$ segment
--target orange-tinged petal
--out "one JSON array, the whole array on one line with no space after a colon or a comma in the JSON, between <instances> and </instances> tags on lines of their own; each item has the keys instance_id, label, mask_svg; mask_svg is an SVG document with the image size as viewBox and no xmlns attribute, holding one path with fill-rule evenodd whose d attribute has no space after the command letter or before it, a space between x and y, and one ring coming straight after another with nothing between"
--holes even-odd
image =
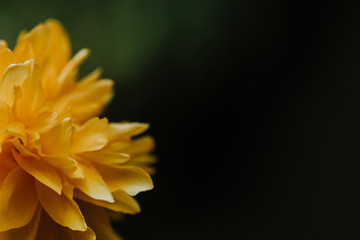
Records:
<instances>
[{"instance_id":1,"label":"orange-tinged petal","mask_svg":"<svg viewBox=\"0 0 360 240\"><path fill-rule=\"evenodd\" d=\"M113 166L98 164L95 166L102 176L105 182L113 192L117 190L122 190L129 194L129 195L133 196L140 192L149 190L153 188L153 184L151 178L148 173L141 169L137 167L129 166Z\"/></svg>"},{"instance_id":2,"label":"orange-tinged petal","mask_svg":"<svg viewBox=\"0 0 360 240\"><path fill-rule=\"evenodd\" d=\"M11 108L13 104L15 99L15 89L14 91L15 86L20 86L23 82L28 76L28 72L26 67L22 64L11 64L6 70L4 74L0 83L0 99L4 101L5 101Z\"/></svg>"},{"instance_id":3,"label":"orange-tinged petal","mask_svg":"<svg viewBox=\"0 0 360 240\"><path fill-rule=\"evenodd\" d=\"M67 227L73 230L82 231L87 231L87 226L85 220L76 202L64 195L59 195L51 189L44 185L39 182L36 182L36 188L40 203L50 217L56 222L62 226Z\"/></svg>"},{"instance_id":4,"label":"orange-tinged petal","mask_svg":"<svg viewBox=\"0 0 360 240\"><path fill-rule=\"evenodd\" d=\"M95 151L100 149L104 147L108 142L107 136L105 132L108 124L108 120L106 118L100 119L96 117L91 119L84 124L80 126L76 126L74 131L73 142L71 149L71 153L78 153L90 151Z\"/></svg>"},{"instance_id":5,"label":"orange-tinged petal","mask_svg":"<svg viewBox=\"0 0 360 240\"><path fill-rule=\"evenodd\" d=\"M30 174L40 182L44 184L48 187L54 190L56 193L61 194L62 188L62 181L60 176L58 172L51 166L46 163L46 162L32 157L20 155L17 151L12 151L14 157L17 162L21 167L23 169Z\"/></svg>"},{"instance_id":6,"label":"orange-tinged petal","mask_svg":"<svg viewBox=\"0 0 360 240\"><path fill-rule=\"evenodd\" d=\"M16 168L9 173L4 182L2 188L0 192L0 231L5 231L16 228L22 227L29 223L33 217L36 211L38 205L38 201L34 185L34 179L28 174L20 168Z\"/></svg>"},{"instance_id":7,"label":"orange-tinged petal","mask_svg":"<svg viewBox=\"0 0 360 240\"><path fill-rule=\"evenodd\" d=\"M7 104L3 101L0 100L0 128L2 128L9 123L9 117L10 119L9 112L9 108Z\"/></svg>"},{"instance_id":8,"label":"orange-tinged petal","mask_svg":"<svg viewBox=\"0 0 360 240\"><path fill-rule=\"evenodd\" d=\"M13 148L13 146L11 143L7 142L2 145L2 150L0 153L0 190L4 181L8 175L13 169L18 167L18 166L13 158L12 151L11 153L11 148Z\"/></svg>"},{"instance_id":9,"label":"orange-tinged petal","mask_svg":"<svg viewBox=\"0 0 360 240\"><path fill-rule=\"evenodd\" d=\"M121 190L118 190L112 193L115 200L115 202L111 203L94 199L89 197L83 193L79 191L75 191L74 196L76 198L100 207L103 207L116 212L120 212L130 214L135 214L140 212L140 207L138 203L134 198L130 196L125 192Z\"/></svg>"},{"instance_id":10,"label":"orange-tinged petal","mask_svg":"<svg viewBox=\"0 0 360 240\"><path fill-rule=\"evenodd\" d=\"M3 240L13 240L17 239L26 240L38 240L34 238L36 236L40 220L41 212L41 208L39 207L38 206L37 210L32 219L28 224L23 227L15 229L12 229L4 232L0 232L0 239Z\"/></svg>"},{"instance_id":11,"label":"orange-tinged petal","mask_svg":"<svg viewBox=\"0 0 360 240\"><path fill-rule=\"evenodd\" d=\"M72 122L70 118L65 118L57 125L47 132L41 135L40 141L42 146L42 151L43 153L48 155L68 157L69 155L70 149L72 142L73 130L73 126Z\"/></svg>"},{"instance_id":12,"label":"orange-tinged petal","mask_svg":"<svg viewBox=\"0 0 360 240\"><path fill-rule=\"evenodd\" d=\"M78 167L82 168L82 170L84 174L84 178L82 179L70 179L69 181L77 188L92 198L109 202L114 202L114 200L110 190L103 180L101 176L98 172L93 166L85 164L79 163L78 162Z\"/></svg>"}]
</instances>

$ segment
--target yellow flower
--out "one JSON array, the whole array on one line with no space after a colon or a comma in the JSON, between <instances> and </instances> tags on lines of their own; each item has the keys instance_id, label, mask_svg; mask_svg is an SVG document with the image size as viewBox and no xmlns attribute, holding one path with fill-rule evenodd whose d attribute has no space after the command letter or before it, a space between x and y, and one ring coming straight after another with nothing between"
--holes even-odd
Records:
<instances>
[{"instance_id":1,"label":"yellow flower","mask_svg":"<svg viewBox=\"0 0 360 240\"><path fill-rule=\"evenodd\" d=\"M140 192L152 189L153 185L149 173L154 171L149 165L155 158L149 154L154 145L152 138L148 136L132 139L149 128L147 123L109 123L106 118L101 119L97 117L112 98L113 81L100 78L101 72L96 70L78 82L78 67L89 54L89 50L83 49L72 58L69 39L63 27L58 21L48 20L44 24L40 24L31 31L20 33L14 52L8 49L5 40L0 42L0 240L22 239L26 240L79 239L96 239L111 240L119 238L112 229L105 210L110 210L122 213L134 214L140 212L140 207L133 197Z\"/></svg>"}]
</instances>

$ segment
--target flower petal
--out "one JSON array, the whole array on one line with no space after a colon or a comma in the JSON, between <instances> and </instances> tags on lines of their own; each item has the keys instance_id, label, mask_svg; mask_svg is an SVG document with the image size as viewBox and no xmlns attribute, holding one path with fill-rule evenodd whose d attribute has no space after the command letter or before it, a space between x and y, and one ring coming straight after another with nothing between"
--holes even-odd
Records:
<instances>
[{"instance_id":1,"label":"flower petal","mask_svg":"<svg viewBox=\"0 0 360 240\"><path fill-rule=\"evenodd\" d=\"M143 123L133 122L129 122L131 123L110 123L108 128L107 131L109 138L111 141L115 140L126 139L126 140L133 136L137 135L145 131L149 128L149 124Z\"/></svg>"},{"instance_id":2,"label":"flower petal","mask_svg":"<svg viewBox=\"0 0 360 240\"><path fill-rule=\"evenodd\" d=\"M135 214L140 212L140 207L138 203L134 198L130 196L125 192L121 190L118 190L112 193L115 200L115 202L113 203L106 202L104 201L96 200L87 196L83 193L79 191L75 191L74 193L75 198L77 198L81 200L98 206L103 207L116 212L120 212L130 214Z\"/></svg>"},{"instance_id":3,"label":"flower petal","mask_svg":"<svg viewBox=\"0 0 360 240\"><path fill-rule=\"evenodd\" d=\"M26 67L22 64L12 64L5 70L4 74L0 83L0 99L4 101L5 101L11 108L13 104L15 99L15 94L14 87L16 86L20 86L23 82L28 76L28 72Z\"/></svg>"},{"instance_id":4,"label":"flower petal","mask_svg":"<svg viewBox=\"0 0 360 240\"><path fill-rule=\"evenodd\" d=\"M73 143L71 147L71 153L78 153L90 151L95 151L100 149L104 147L108 142L107 136L105 132L108 124L108 120L106 118L100 119L96 117L91 119L84 124L80 126L76 126L74 132Z\"/></svg>"},{"instance_id":5,"label":"flower petal","mask_svg":"<svg viewBox=\"0 0 360 240\"><path fill-rule=\"evenodd\" d=\"M69 239L74 240L96 240L96 236L93 230L89 228L87 228L87 230L83 232L81 231L72 231L69 229L65 229L69 237Z\"/></svg>"},{"instance_id":6,"label":"flower petal","mask_svg":"<svg viewBox=\"0 0 360 240\"><path fill-rule=\"evenodd\" d=\"M34 183L34 179L28 174L20 168L16 168L9 173L4 182L0 194L0 231L5 231L16 228L22 227L29 223L33 217L36 211L38 205L38 201L35 190Z\"/></svg>"},{"instance_id":7,"label":"flower petal","mask_svg":"<svg viewBox=\"0 0 360 240\"><path fill-rule=\"evenodd\" d=\"M14 101L13 111L17 118L27 121L29 121L36 112L43 106L44 102L44 98L43 91L41 86L40 77L40 70L38 66L33 59L31 59L23 64L24 67L26 67L28 74L27 78L23 81L20 87L21 94L17 95L16 101Z\"/></svg>"},{"instance_id":8,"label":"flower petal","mask_svg":"<svg viewBox=\"0 0 360 240\"><path fill-rule=\"evenodd\" d=\"M124 163L129 160L130 156L127 154L122 153L118 152L102 151L103 149L99 151L89 152L88 152L80 154L81 158L85 159L88 161L93 161L98 162L104 164L120 164Z\"/></svg>"},{"instance_id":9,"label":"flower petal","mask_svg":"<svg viewBox=\"0 0 360 240\"><path fill-rule=\"evenodd\" d=\"M0 47L0 60L1 58L0 67L0 81L3 74L6 69L10 64L14 64L15 63L15 59L12 52L6 47Z\"/></svg>"},{"instance_id":10,"label":"flower petal","mask_svg":"<svg viewBox=\"0 0 360 240\"><path fill-rule=\"evenodd\" d=\"M1 115L0 122L0 126L1 128L8 124L10 116L9 115L9 108L7 104L3 101L0 100L0 117Z\"/></svg>"},{"instance_id":11,"label":"flower petal","mask_svg":"<svg viewBox=\"0 0 360 240\"><path fill-rule=\"evenodd\" d=\"M76 170L76 168L77 162L73 159L68 157L54 156L43 156L42 159L51 165L57 168L72 172L72 171Z\"/></svg>"},{"instance_id":12,"label":"flower petal","mask_svg":"<svg viewBox=\"0 0 360 240\"><path fill-rule=\"evenodd\" d=\"M81 209L83 209L84 214L90 227L95 231L98 239L111 240L121 240L121 239L113 230L108 217L104 209L101 208L90 204L85 202L80 201Z\"/></svg>"},{"instance_id":13,"label":"flower petal","mask_svg":"<svg viewBox=\"0 0 360 240\"><path fill-rule=\"evenodd\" d=\"M72 142L73 130L73 126L72 122L70 118L65 118L57 125L47 132L41 135L40 141L41 141L42 148L42 152L48 155L67 157L69 156L69 154Z\"/></svg>"},{"instance_id":14,"label":"flower petal","mask_svg":"<svg viewBox=\"0 0 360 240\"><path fill-rule=\"evenodd\" d=\"M82 179L70 179L69 181L77 188L92 198L109 202L114 202L114 200L110 190L98 172L93 166L80 163L78 163L78 167L82 168L84 174L84 178Z\"/></svg>"},{"instance_id":15,"label":"flower petal","mask_svg":"<svg viewBox=\"0 0 360 240\"><path fill-rule=\"evenodd\" d=\"M113 166L98 164L95 166L102 176L105 182L113 192L117 190L122 190L129 194L129 195L133 196L140 192L149 190L153 188L153 184L151 178L148 173L141 169L137 167L129 166Z\"/></svg>"},{"instance_id":16,"label":"flower petal","mask_svg":"<svg viewBox=\"0 0 360 240\"><path fill-rule=\"evenodd\" d=\"M67 94L63 96L55 101L53 106L53 110L59 113L64 112L70 106L73 111L73 115L72 117L76 123L82 123L92 117L98 116L101 112L104 107L111 99L113 95L113 80L103 79L101 80L89 83L86 88L84 87L75 88Z\"/></svg>"},{"instance_id":17,"label":"flower petal","mask_svg":"<svg viewBox=\"0 0 360 240\"><path fill-rule=\"evenodd\" d=\"M52 219L56 222L62 226L67 227L73 230L82 231L87 231L87 226L85 220L77 204L74 200L70 199L64 195L59 195L55 192L46 186L40 183L41 182L36 182L36 188L40 203L45 210Z\"/></svg>"},{"instance_id":18,"label":"flower petal","mask_svg":"<svg viewBox=\"0 0 360 240\"><path fill-rule=\"evenodd\" d=\"M62 181L60 176L58 172L44 161L39 160L32 157L20 155L17 151L13 150L12 152L14 157L17 162L21 167L23 169L34 177L39 181L47 186L52 189L59 194L61 194L62 188Z\"/></svg>"},{"instance_id":19,"label":"flower petal","mask_svg":"<svg viewBox=\"0 0 360 240\"><path fill-rule=\"evenodd\" d=\"M32 219L28 224L23 227L15 229L12 229L4 232L0 232L0 239L3 240L12 240L16 239L27 240L35 240L35 236L36 236L39 225L41 213L41 208L39 207L38 206L37 210Z\"/></svg>"},{"instance_id":20,"label":"flower petal","mask_svg":"<svg viewBox=\"0 0 360 240\"><path fill-rule=\"evenodd\" d=\"M57 79L57 87L55 90L54 97L58 97L61 92L65 90L68 90L73 86L74 82L74 76L77 72L77 70L79 67L86 59L89 55L91 50L87 49L81 49L70 61L69 60L60 73Z\"/></svg>"},{"instance_id":21,"label":"flower petal","mask_svg":"<svg viewBox=\"0 0 360 240\"><path fill-rule=\"evenodd\" d=\"M49 43L50 36L50 32L48 28L43 24L39 24L33 29L27 33L23 32L19 35L18 39L17 44L14 50L14 54L18 62L24 62L30 59L34 59L41 65L42 65L46 57L49 48L50 42Z\"/></svg>"},{"instance_id":22,"label":"flower petal","mask_svg":"<svg viewBox=\"0 0 360 240\"><path fill-rule=\"evenodd\" d=\"M31 123L30 127L31 129L36 131L40 134L49 130L55 126L57 122L57 113L55 112L43 112L36 115L36 116Z\"/></svg>"},{"instance_id":23,"label":"flower petal","mask_svg":"<svg viewBox=\"0 0 360 240\"><path fill-rule=\"evenodd\" d=\"M13 156L11 152L11 148L13 148L13 146L11 143L7 142L2 145L2 150L0 153L0 189L1 189L4 182L9 173L15 168L19 167L18 166L13 158Z\"/></svg>"}]
</instances>

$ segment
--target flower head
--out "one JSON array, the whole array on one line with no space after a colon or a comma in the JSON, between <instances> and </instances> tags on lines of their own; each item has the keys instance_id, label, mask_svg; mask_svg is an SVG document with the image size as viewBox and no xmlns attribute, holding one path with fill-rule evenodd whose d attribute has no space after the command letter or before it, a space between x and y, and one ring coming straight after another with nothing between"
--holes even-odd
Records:
<instances>
[{"instance_id":1,"label":"flower head","mask_svg":"<svg viewBox=\"0 0 360 240\"><path fill-rule=\"evenodd\" d=\"M71 50L69 38L60 22L53 20L48 20L28 32L23 32L19 35L17 44L13 51L8 49L5 40L0 42L0 239L50 240L55 239L119 239L112 229L105 209L123 213L134 214L141 210L133 196L140 192L152 189L153 185L149 173L154 171L149 165L155 158L149 154L154 145L152 138L148 136L132 139L149 128L147 123L109 123L107 119L97 117L112 98L113 81L101 78L101 71L97 70L78 81L78 66L89 56L89 50L83 49L71 58Z\"/></svg>"}]
</instances>

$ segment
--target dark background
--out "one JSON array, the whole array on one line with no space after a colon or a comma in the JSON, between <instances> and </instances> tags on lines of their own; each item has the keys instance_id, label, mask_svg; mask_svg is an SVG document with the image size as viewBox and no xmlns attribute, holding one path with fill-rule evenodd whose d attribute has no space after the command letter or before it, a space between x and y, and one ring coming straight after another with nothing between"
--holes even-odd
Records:
<instances>
[{"instance_id":1,"label":"dark background","mask_svg":"<svg viewBox=\"0 0 360 240\"><path fill-rule=\"evenodd\" d=\"M14 46L17 33L24 28L29 29L50 17L61 20L71 36L74 53L84 46L92 49L92 55L81 69L84 74L99 66L104 69L104 76L116 80L116 95L106 114L111 121L132 120L152 123L148 133L155 137L157 143L156 152L160 161L156 164L157 173L154 177L155 189L137 196L142 208L142 214L126 217L124 221L113 226L128 240L151 239L360 239L360 161L359 146L360 126L360 4L343 1L334 4L297 1L278 1L242 0L236 1L198 0L167 0L75 1L51 3L44 1L19 1L2 3L0 10L0 36Z\"/></svg>"}]
</instances>

